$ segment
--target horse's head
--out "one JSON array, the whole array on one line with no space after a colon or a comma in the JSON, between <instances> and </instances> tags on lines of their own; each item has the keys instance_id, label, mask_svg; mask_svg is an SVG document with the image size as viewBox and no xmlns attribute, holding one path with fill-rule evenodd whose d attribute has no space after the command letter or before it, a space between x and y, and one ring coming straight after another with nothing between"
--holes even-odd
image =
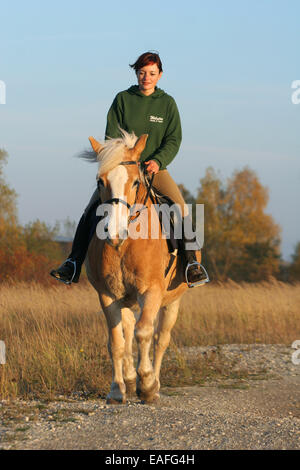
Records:
<instances>
[{"instance_id":1,"label":"horse's head","mask_svg":"<svg viewBox=\"0 0 300 470\"><path fill-rule=\"evenodd\" d=\"M103 204L107 204L109 209L109 214L107 222L107 236L106 241L112 246L119 247L128 236L128 225L132 214L131 209L137 201L137 197L140 185L140 178L139 159L141 154L145 147L148 135L144 134L138 138L133 134L129 134L122 130L123 138L115 139L111 139L102 144L90 136L90 140L93 150L98 154L99 167L97 177L97 182L100 195Z\"/></svg>"}]
</instances>

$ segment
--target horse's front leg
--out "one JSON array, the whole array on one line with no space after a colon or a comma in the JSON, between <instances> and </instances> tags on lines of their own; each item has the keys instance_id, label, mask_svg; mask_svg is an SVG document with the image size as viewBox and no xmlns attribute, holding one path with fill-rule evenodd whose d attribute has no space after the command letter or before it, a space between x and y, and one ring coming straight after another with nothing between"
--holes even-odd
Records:
<instances>
[{"instance_id":1,"label":"horse's front leg","mask_svg":"<svg viewBox=\"0 0 300 470\"><path fill-rule=\"evenodd\" d=\"M123 366L123 374L126 387L126 396L133 396L136 392L136 370L134 366L134 361L133 357L132 344L134 336L134 331L136 320L133 312L128 308L122 308L122 319L123 329L125 340L125 350Z\"/></svg>"},{"instance_id":2,"label":"horse's front leg","mask_svg":"<svg viewBox=\"0 0 300 470\"><path fill-rule=\"evenodd\" d=\"M125 349L125 342L123 334L121 309L117 302L113 301L113 299L105 295L100 295L100 300L106 319L109 333L108 348L112 362L112 382L110 391L107 397L107 403L114 404L126 403L126 388L123 377L123 361Z\"/></svg>"},{"instance_id":3,"label":"horse's front leg","mask_svg":"<svg viewBox=\"0 0 300 470\"><path fill-rule=\"evenodd\" d=\"M180 298L168 305L161 308L159 314L158 325L154 337L154 370L156 379L158 383L158 387L160 388L160 371L163 357L166 350L170 342L171 336L171 332L176 322L178 314L180 302Z\"/></svg>"},{"instance_id":4,"label":"horse's front leg","mask_svg":"<svg viewBox=\"0 0 300 470\"><path fill-rule=\"evenodd\" d=\"M158 398L158 383L155 376L150 356L150 349L154 331L154 322L160 307L162 297L161 293L161 289L155 287L148 290L139 300L141 308L141 314L139 320L136 325L135 334L138 346L138 363L137 370L138 374L137 389L137 393L141 400L147 402L152 402Z\"/></svg>"}]
</instances>

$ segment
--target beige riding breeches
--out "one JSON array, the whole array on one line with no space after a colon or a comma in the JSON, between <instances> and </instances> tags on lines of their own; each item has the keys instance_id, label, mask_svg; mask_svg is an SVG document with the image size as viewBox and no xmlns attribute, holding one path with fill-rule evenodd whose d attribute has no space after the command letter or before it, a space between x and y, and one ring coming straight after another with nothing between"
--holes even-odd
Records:
<instances>
[{"instance_id":1,"label":"beige riding breeches","mask_svg":"<svg viewBox=\"0 0 300 470\"><path fill-rule=\"evenodd\" d=\"M153 186L164 195L168 197L175 203L179 205L181 209L183 215L187 215L187 207L185 210L185 202L181 193L176 183L168 172L169 171L165 169L158 172L154 177Z\"/></svg>"}]
</instances>

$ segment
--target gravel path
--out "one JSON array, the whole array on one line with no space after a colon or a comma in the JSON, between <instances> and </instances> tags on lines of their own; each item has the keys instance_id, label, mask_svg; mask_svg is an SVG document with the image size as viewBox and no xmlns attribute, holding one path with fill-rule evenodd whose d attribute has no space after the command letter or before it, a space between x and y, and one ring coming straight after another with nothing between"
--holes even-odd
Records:
<instances>
[{"instance_id":1,"label":"gravel path","mask_svg":"<svg viewBox=\"0 0 300 470\"><path fill-rule=\"evenodd\" d=\"M224 345L219 347L187 348L183 351L186 356L204 354L213 354L216 349L234 363L233 369L237 371L247 368L249 372L245 379L223 378L208 382L201 386L173 388L162 388L160 403L155 405L141 405L136 398L122 406L107 405L103 399L94 400L81 398L71 399L61 399L45 404L38 401L27 402L19 400L13 403L4 401L0 402L0 449L52 449L161 450L240 449L300 449L300 365L293 365L291 358L293 349L282 345Z\"/></svg>"}]
</instances>

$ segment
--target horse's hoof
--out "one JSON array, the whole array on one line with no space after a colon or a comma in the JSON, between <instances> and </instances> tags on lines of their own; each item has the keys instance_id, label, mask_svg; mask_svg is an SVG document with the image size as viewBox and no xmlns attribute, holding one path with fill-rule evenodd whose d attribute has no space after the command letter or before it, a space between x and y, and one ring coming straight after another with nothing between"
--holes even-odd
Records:
<instances>
[{"instance_id":1,"label":"horse's hoof","mask_svg":"<svg viewBox=\"0 0 300 470\"><path fill-rule=\"evenodd\" d=\"M155 380L151 387L147 389L143 389L139 387L137 390L137 394L139 398L140 398L142 403L146 404L147 403L153 403L159 400L159 386L157 381Z\"/></svg>"},{"instance_id":2,"label":"horse's hoof","mask_svg":"<svg viewBox=\"0 0 300 470\"><path fill-rule=\"evenodd\" d=\"M106 402L107 404L114 405L119 405L126 404L126 397L120 398L122 399L118 399L111 397L107 397Z\"/></svg>"},{"instance_id":3,"label":"horse's hoof","mask_svg":"<svg viewBox=\"0 0 300 470\"><path fill-rule=\"evenodd\" d=\"M141 403L144 404L157 404L159 402L160 398L160 397L159 393L155 393L154 395L146 397L145 399L141 400Z\"/></svg>"}]
</instances>

